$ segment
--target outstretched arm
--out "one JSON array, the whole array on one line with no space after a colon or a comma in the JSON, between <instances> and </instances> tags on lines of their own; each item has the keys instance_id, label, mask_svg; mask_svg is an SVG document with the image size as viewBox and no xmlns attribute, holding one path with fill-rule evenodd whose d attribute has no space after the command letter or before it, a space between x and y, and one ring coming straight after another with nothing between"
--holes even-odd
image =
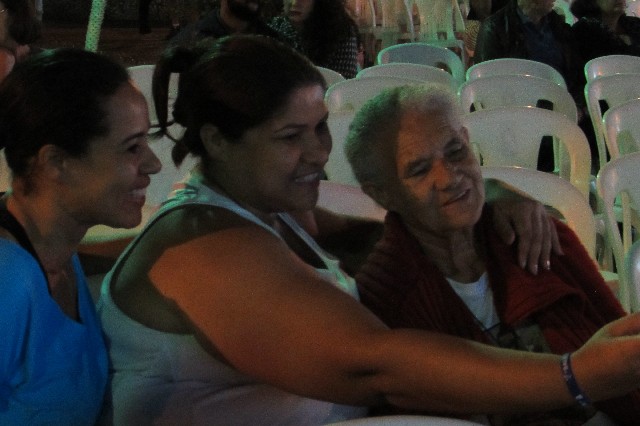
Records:
<instances>
[{"instance_id":1,"label":"outstretched arm","mask_svg":"<svg viewBox=\"0 0 640 426\"><path fill-rule=\"evenodd\" d=\"M403 407L426 410L468 413L543 410L572 404L572 398L563 380L558 356L509 351L447 336L416 330L389 330L372 314L356 301L328 283L312 268L298 258L282 240L255 226L246 226L211 233L164 251L149 275L156 288L183 311L206 348L215 348L211 356L220 356L243 373L280 388L300 395L342 403L372 405L384 400ZM640 383L640 338L633 335L640 330L640 316L630 316L603 330L575 354L573 361L578 382L593 401L627 393Z\"/></svg>"}]
</instances>

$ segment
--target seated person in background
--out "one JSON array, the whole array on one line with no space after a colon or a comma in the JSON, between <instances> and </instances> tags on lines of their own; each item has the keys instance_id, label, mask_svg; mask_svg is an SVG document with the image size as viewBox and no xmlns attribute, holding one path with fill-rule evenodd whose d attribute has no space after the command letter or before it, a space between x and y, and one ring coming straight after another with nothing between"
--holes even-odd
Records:
<instances>
[{"instance_id":1,"label":"seated person in background","mask_svg":"<svg viewBox=\"0 0 640 426\"><path fill-rule=\"evenodd\" d=\"M200 164L123 253L104 281L98 309L110 353L112 373L106 420L118 425L318 425L366 415L367 407L387 402L411 409L466 412L523 411L570 405L573 400L562 378L559 355L519 353L420 330L391 330L359 303L355 282L338 268L338 261L319 248L314 239L295 222L289 212L312 215L318 198L320 178L331 148L324 95L326 87L323 77L312 63L289 47L269 37L235 35L190 49L168 50L155 67L154 96L160 127L166 131L169 80L172 72L180 72L180 86L172 117L187 129L172 153L178 164L188 152L200 157ZM571 357L578 381L590 397L599 400L627 393L640 383L640 337L629 336L640 330L640 314L610 325ZM539 215L531 221L548 223L547 215ZM321 234L326 223L318 222Z\"/></svg>"},{"instance_id":2,"label":"seated person in background","mask_svg":"<svg viewBox=\"0 0 640 426\"><path fill-rule=\"evenodd\" d=\"M539 61L554 67L561 73L578 108L579 118L578 123L589 140L593 167L598 165L598 157L597 146L591 121L587 113L584 95L584 86L586 82L583 70L584 61L575 49L572 28L566 23L564 18L553 10L553 0L510 0L507 5L483 21L478 34L474 59L475 63L498 58L521 58ZM551 143L544 142L541 149L540 169L547 171L553 170L553 155Z\"/></svg>"},{"instance_id":3,"label":"seated person in background","mask_svg":"<svg viewBox=\"0 0 640 426\"><path fill-rule=\"evenodd\" d=\"M388 211L384 234L356 277L362 302L391 328L415 328L443 333L501 347L533 352L568 353L582 346L602 325L626 315L603 280L595 264L575 235L566 225L554 219L564 256L553 256L544 269L534 276L519 267L515 251L500 239L491 225L494 210L486 204L480 166L470 147L467 130L462 126L461 113L455 97L437 86L407 86L387 90L365 105L356 116L345 146L346 153L363 190ZM577 409L512 416L490 416L493 424L584 424L595 412L592 406ZM622 424L637 425L640 420L640 394L636 392L595 406ZM599 412L596 425L602 425Z\"/></svg>"},{"instance_id":4,"label":"seated person in background","mask_svg":"<svg viewBox=\"0 0 640 426\"><path fill-rule=\"evenodd\" d=\"M358 29L356 24L347 11L344 0L284 0L284 15L273 18L269 25L281 34L282 38L307 57L316 65L331 69L340 73L346 78L353 78L358 72L358 44L357 37Z\"/></svg>"},{"instance_id":5,"label":"seated person in background","mask_svg":"<svg viewBox=\"0 0 640 426\"><path fill-rule=\"evenodd\" d=\"M36 17L33 4L31 0L0 0L0 81L2 81L11 71L17 62L21 61L30 55L32 49L30 45L39 39L40 35L40 23Z\"/></svg>"},{"instance_id":6,"label":"seated person in background","mask_svg":"<svg viewBox=\"0 0 640 426\"><path fill-rule=\"evenodd\" d=\"M554 67L563 75L569 89L578 105L584 105L584 96L582 92L584 85L584 77L580 59L573 50L573 35L570 27L560 15L553 10L553 0L510 0L508 4L482 22L478 36L475 53L475 63L493 59L514 57L534 60L545 63Z\"/></svg>"},{"instance_id":7,"label":"seated person in background","mask_svg":"<svg viewBox=\"0 0 640 426\"><path fill-rule=\"evenodd\" d=\"M575 47L585 63L590 60L597 57L614 54L640 55L640 18L625 15L626 2L622 0L573 0L571 7L572 13L579 19L573 26Z\"/></svg>"},{"instance_id":8,"label":"seated person in background","mask_svg":"<svg viewBox=\"0 0 640 426\"><path fill-rule=\"evenodd\" d=\"M264 0L221 0L220 5L209 12L201 19L186 26L170 39L169 46L191 46L206 38L218 38L237 33L258 34L279 38L278 33L272 29L262 20L260 12Z\"/></svg>"}]
</instances>

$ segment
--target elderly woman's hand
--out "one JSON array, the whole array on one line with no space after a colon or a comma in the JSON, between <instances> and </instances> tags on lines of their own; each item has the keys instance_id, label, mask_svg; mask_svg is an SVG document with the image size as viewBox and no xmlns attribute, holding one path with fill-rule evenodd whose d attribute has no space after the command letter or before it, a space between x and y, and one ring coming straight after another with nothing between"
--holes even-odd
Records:
<instances>
[{"instance_id":1,"label":"elderly woman's hand","mask_svg":"<svg viewBox=\"0 0 640 426\"><path fill-rule=\"evenodd\" d=\"M550 258L552 251L559 255L563 254L555 227L549 214L541 203L505 189L497 191L492 188L494 195L491 200L494 210L494 224L496 232L505 243L510 245L517 241L517 253L519 265L536 275L540 268L550 269Z\"/></svg>"}]
</instances>

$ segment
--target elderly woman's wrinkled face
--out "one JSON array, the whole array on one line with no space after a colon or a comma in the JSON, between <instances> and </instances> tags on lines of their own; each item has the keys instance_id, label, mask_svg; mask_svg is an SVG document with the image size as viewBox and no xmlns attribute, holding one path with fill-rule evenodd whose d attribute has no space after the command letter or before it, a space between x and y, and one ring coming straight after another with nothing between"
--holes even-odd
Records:
<instances>
[{"instance_id":1,"label":"elderly woman's wrinkled face","mask_svg":"<svg viewBox=\"0 0 640 426\"><path fill-rule=\"evenodd\" d=\"M390 201L389 208L398 212L408 225L437 234L446 234L451 231L472 227L479 219L484 201L484 187L479 164L474 155L469 143L466 129L453 124L445 114L429 114L409 112L401 120L397 140L395 159L395 176L389 176L386 188L387 196ZM389 169L393 168L394 164L389 164Z\"/></svg>"}]
</instances>

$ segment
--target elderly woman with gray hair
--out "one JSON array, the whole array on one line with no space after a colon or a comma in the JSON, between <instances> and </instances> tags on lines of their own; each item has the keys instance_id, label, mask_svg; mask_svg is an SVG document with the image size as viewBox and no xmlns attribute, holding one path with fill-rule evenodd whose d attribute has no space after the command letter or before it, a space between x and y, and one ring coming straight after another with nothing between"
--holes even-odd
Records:
<instances>
[{"instance_id":1,"label":"elderly woman with gray hair","mask_svg":"<svg viewBox=\"0 0 640 426\"><path fill-rule=\"evenodd\" d=\"M491 224L492 208L486 204L481 168L470 146L468 133L453 95L436 86L407 86L387 90L368 103L356 116L347 141L346 154L365 193L389 211L385 221L384 234L356 277L362 302L391 328L416 328L438 332L515 350L569 354L577 349L603 325L625 314L574 233L559 221L555 221L564 255L553 254L550 260L536 275L521 268L514 248L500 240ZM640 417L640 396L637 392L592 406L575 381L568 378L567 384L579 403L571 409L506 417L483 412L478 415L489 424L602 424L607 414L621 424L637 424ZM561 364L566 368L571 356L565 355Z\"/></svg>"}]
</instances>

